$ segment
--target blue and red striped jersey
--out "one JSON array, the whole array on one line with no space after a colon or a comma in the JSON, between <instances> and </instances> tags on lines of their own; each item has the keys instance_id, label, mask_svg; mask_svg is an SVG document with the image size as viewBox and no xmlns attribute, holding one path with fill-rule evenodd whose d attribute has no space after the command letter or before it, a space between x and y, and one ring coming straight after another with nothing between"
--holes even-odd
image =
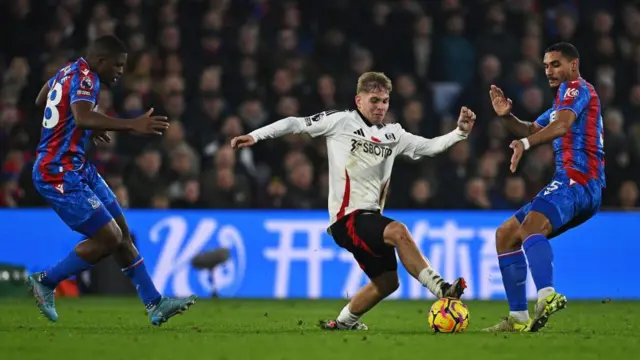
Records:
<instances>
[{"instance_id":1,"label":"blue and red striped jersey","mask_svg":"<svg viewBox=\"0 0 640 360\"><path fill-rule=\"evenodd\" d=\"M557 92L553 107L537 118L536 123L543 128L555 120L557 111L568 109L576 114L576 119L569 130L563 137L557 138L553 141L555 156L556 171L566 171L571 178L578 182L585 182L589 179L597 179L604 188L606 186L604 166L605 166L604 153L604 132L600 100L592 84L581 78L575 80L562 83Z\"/></svg>"},{"instance_id":2,"label":"blue and red striped jersey","mask_svg":"<svg viewBox=\"0 0 640 360\"><path fill-rule=\"evenodd\" d=\"M88 101L94 105L94 112L97 108L100 88L100 83L98 75L90 70L89 65L85 59L80 58L75 62L67 65L48 81L50 90L48 94L43 118L41 136L37 149L36 167L46 177L50 178L67 171L81 168L85 161L85 148L90 137L91 131L77 128L70 104L80 101Z\"/></svg>"}]
</instances>

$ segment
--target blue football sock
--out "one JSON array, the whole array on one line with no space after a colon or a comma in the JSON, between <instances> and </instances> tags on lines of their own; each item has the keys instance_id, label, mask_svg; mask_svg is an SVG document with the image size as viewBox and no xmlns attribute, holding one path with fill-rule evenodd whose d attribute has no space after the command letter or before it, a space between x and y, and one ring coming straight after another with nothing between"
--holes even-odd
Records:
<instances>
[{"instance_id":1,"label":"blue football sock","mask_svg":"<svg viewBox=\"0 0 640 360\"><path fill-rule=\"evenodd\" d=\"M503 253L498 255L499 265L502 275L502 279L508 300L510 311L514 312L527 310L526 288L527 268L526 258L523 251L520 248L520 250Z\"/></svg>"},{"instance_id":2,"label":"blue football sock","mask_svg":"<svg viewBox=\"0 0 640 360\"><path fill-rule=\"evenodd\" d=\"M148 273L142 257L139 254L133 261L131 265L121 270L130 278L135 287L139 297L145 306L149 308L158 303L161 298L160 294L157 290Z\"/></svg>"},{"instance_id":3,"label":"blue football sock","mask_svg":"<svg viewBox=\"0 0 640 360\"><path fill-rule=\"evenodd\" d=\"M553 287L553 252L550 244L547 238L541 234L532 234L523 241L523 247L526 254L534 282L538 290L549 287Z\"/></svg>"},{"instance_id":4,"label":"blue football sock","mask_svg":"<svg viewBox=\"0 0 640 360\"><path fill-rule=\"evenodd\" d=\"M80 258L76 252L73 249L63 260L51 268L45 271L41 279L41 283L46 286L53 289L62 281L72 276L80 273L92 267L93 265Z\"/></svg>"}]
</instances>

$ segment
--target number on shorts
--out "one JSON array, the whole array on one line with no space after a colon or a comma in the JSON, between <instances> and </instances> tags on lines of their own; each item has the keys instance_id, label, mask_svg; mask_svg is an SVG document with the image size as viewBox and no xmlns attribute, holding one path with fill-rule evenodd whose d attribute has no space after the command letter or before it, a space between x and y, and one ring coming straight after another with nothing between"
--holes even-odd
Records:
<instances>
[{"instance_id":1,"label":"number on shorts","mask_svg":"<svg viewBox=\"0 0 640 360\"><path fill-rule=\"evenodd\" d=\"M562 182L554 180L545 190L544 194L547 195L552 192L558 189L559 186L562 185Z\"/></svg>"},{"instance_id":2,"label":"number on shorts","mask_svg":"<svg viewBox=\"0 0 640 360\"><path fill-rule=\"evenodd\" d=\"M60 119L60 115L57 106L62 99L62 86L60 83L54 82L53 86L50 90L47 96L46 108L45 108L43 120L43 127L49 129L54 128L58 123Z\"/></svg>"}]
</instances>

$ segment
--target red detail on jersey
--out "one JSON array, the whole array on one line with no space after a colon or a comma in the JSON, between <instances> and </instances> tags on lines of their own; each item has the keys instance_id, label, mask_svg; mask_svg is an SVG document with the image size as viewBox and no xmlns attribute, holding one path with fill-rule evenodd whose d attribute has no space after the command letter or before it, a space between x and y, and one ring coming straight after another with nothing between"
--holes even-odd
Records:
<instances>
[{"instance_id":1,"label":"red detail on jersey","mask_svg":"<svg viewBox=\"0 0 640 360\"><path fill-rule=\"evenodd\" d=\"M379 198L378 204L381 206L384 199L386 198L388 187L390 180L389 178L383 185Z\"/></svg>"},{"instance_id":2,"label":"red detail on jersey","mask_svg":"<svg viewBox=\"0 0 640 360\"><path fill-rule=\"evenodd\" d=\"M348 205L349 205L350 199L350 178L348 173L346 169L345 170L345 189L344 191L342 203L339 211L337 215L337 220L338 220L345 216L345 212Z\"/></svg>"},{"instance_id":3,"label":"red detail on jersey","mask_svg":"<svg viewBox=\"0 0 640 360\"><path fill-rule=\"evenodd\" d=\"M351 239L354 246L363 250L371 255L376 257L380 257L379 255L375 254L361 238L357 234L355 227L355 217L359 212L359 210L355 210L354 212L350 213L346 223L346 226L348 234Z\"/></svg>"},{"instance_id":4,"label":"red detail on jersey","mask_svg":"<svg viewBox=\"0 0 640 360\"><path fill-rule=\"evenodd\" d=\"M72 132L70 146L70 151L73 152L77 152L78 150L78 146L83 135L84 131L85 130L75 127Z\"/></svg>"},{"instance_id":5,"label":"red detail on jersey","mask_svg":"<svg viewBox=\"0 0 640 360\"><path fill-rule=\"evenodd\" d=\"M374 142L379 143L381 142L381 140L375 137L371 136L371 140Z\"/></svg>"},{"instance_id":6,"label":"red detail on jersey","mask_svg":"<svg viewBox=\"0 0 640 360\"><path fill-rule=\"evenodd\" d=\"M567 132L562 139L562 146L563 152L562 157L562 161L566 169L573 165L574 158L572 146L573 146L573 135L571 132Z\"/></svg>"},{"instance_id":7,"label":"red detail on jersey","mask_svg":"<svg viewBox=\"0 0 640 360\"><path fill-rule=\"evenodd\" d=\"M587 84L589 90L590 96L586 118L587 123L586 125L585 144L587 159L587 163L589 174L588 173L589 178L598 179L599 173L599 161L596 155L598 149L598 145L600 140L598 134L599 108L597 94L595 90L591 84Z\"/></svg>"},{"instance_id":8,"label":"red detail on jersey","mask_svg":"<svg viewBox=\"0 0 640 360\"><path fill-rule=\"evenodd\" d=\"M569 178L579 184L585 186L589 180L589 176L588 176L577 170L573 168L566 168L566 173Z\"/></svg>"}]
</instances>

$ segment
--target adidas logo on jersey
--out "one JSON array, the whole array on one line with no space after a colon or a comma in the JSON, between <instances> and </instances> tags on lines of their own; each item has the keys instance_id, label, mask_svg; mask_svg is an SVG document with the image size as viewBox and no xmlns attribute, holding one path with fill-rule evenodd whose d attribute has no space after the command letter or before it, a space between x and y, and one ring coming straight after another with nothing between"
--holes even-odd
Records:
<instances>
[{"instance_id":1,"label":"adidas logo on jersey","mask_svg":"<svg viewBox=\"0 0 640 360\"><path fill-rule=\"evenodd\" d=\"M362 128L359 129L353 132L354 134L364 137L365 135L363 130L362 129Z\"/></svg>"}]
</instances>

